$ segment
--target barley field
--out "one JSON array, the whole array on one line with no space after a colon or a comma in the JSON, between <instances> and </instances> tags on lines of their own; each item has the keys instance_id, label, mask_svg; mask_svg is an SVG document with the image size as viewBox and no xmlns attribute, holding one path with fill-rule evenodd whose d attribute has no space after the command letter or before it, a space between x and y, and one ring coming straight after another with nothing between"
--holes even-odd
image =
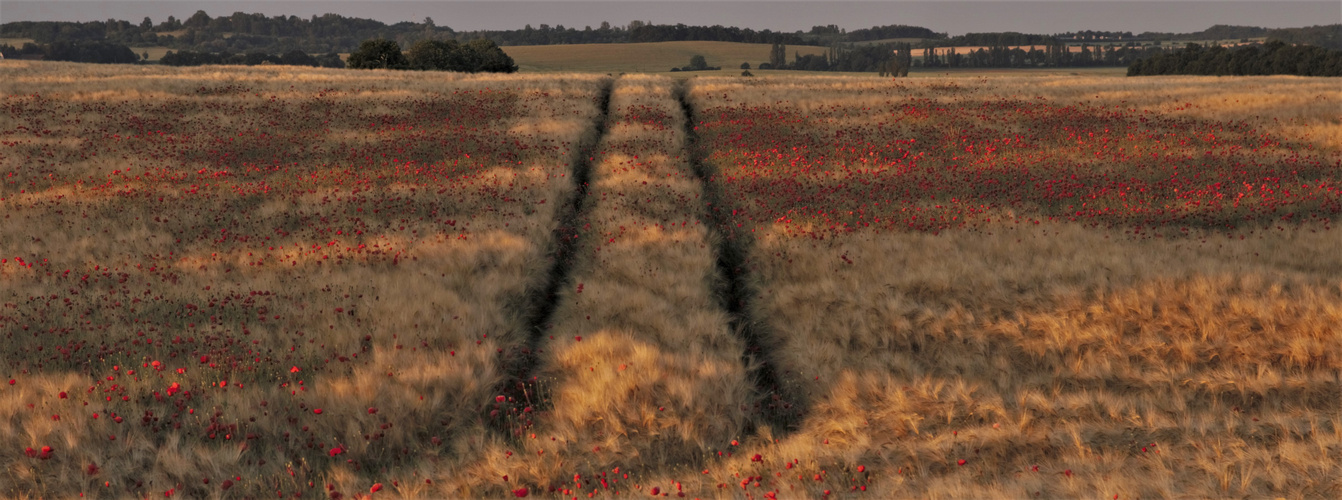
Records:
<instances>
[{"instance_id":1,"label":"barley field","mask_svg":"<svg viewBox=\"0 0 1342 500\"><path fill-rule=\"evenodd\" d=\"M1342 207L1342 91L1331 80L1290 77L1150 77L1008 73L898 79L815 76L748 77L562 74L492 76L281 67L126 67L9 60L0 64L0 493L10 498L609 498L645 496L687 498L1316 498L1342 496L1342 233L1332 231Z\"/></svg>"}]
</instances>

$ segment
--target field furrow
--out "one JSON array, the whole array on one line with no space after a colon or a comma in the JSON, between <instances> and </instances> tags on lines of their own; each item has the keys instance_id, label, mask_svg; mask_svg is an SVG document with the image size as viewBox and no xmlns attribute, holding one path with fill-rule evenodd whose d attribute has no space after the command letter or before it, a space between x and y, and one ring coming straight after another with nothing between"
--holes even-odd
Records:
<instances>
[{"instance_id":1,"label":"field furrow","mask_svg":"<svg viewBox=\"0 0 1342 500\"><path fill-rule=\"evenodd\" d=\"M669 79L625 76L617 80L611 99L610 123L595 160L571 280L561 292L549 336L542 344L536 396L549 408L518 428L526 452L543 460L522 462L494 472L572 491L632 492L635 485L647 489L640 477L674 463L686 467L703 462L741 436L753 411L753 390L741 358L744 346L729 328L729 319L713 292L718 286L710 230L702 223L702 191L684 153L683 119ZM613 478L598 485L575 484L568 478L599 475L615 467L637 476Z\"/></svg>"},{"instance_id":2,"label":"field furrow","mask_svg":"<svg viewBox=\"0 0 1342 500\"><path fill-rule=\"evenodd\" d=\"M521 308L513 313L522 318L527 341L501 353L506 376L496 392L494 404L490 406L488 416L493 428L505 436L518 435L529 425L533 403L540 405L542 401L534 399L537 366L544 339L550 330L555 312L558 308L560 289L570 281L580 234L580 220L587 202L596 150L605 136L613 81L607 79L602 81L596 99L599 113L593 116L590 128L584 131L576 146L569 175L573 188L567 199L555 211L555 221L549 243L548 267L542 281L530 289Z\"/></svg>"},{"instance_id":3,"label":"field furrow","mask_svg":"<svg viewBox=\"0 0 1342 500\"><path fill-rule=\"evenodd\" d=\"M745 358L760 399L758 404L759 413L752 424L768 426L769 435L784 435L794 429L806 408L800 394L784 383L778 370L778 354L774 351L779 344L772 331L769 323L753 316L758 290L754 290L747 259L753 238L740 233L742 229L733 222L734 213L730 213L721 184L713 181L718 174L715 165L706 160L706 152L700 143L694 105L690 101L687 84L681 81L674 90L681 109L688 141L686 152L694 172L701 183L703 192L703 216L715 245L717 272L722 281L718 291L723 308L728 314L731 329L736 332L746 346Z\"/></svg>"}]
</instances>

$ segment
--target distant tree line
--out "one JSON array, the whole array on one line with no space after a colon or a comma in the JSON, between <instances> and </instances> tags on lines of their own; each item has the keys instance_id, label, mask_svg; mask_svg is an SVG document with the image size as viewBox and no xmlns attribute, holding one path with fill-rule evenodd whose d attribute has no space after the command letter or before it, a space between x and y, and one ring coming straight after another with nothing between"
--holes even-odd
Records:
<instances>
[{"instance_id":1,"label":"distant tree line","mask_svg":"<svg viewBox=\"0 0 1342 500\"><path fill-rule=\"evenodd\" d=\"M1003 32L968 33L963 35L949 36L944 33L938 33L923 27L900 25L877 26L872 28L844 32L835 26L814 26L806 35L809 45L833 45L838 42L866 42L897 39L912 39L928 47L1014 45L1040 45L1056 43L1056 38L1050 35Z\"/></svg>"},{"instance_id":2,"label":"distant tree line","mask_svg":"<svg viewBox=\"0 0 1342 500\"><path fill-rule=\"evenodd\" d=\"M121 20L78 22L13 22L0 25L0 37L15 38L30 38L39 43L52 43L58 41L107 41L135 47L152 46L165 46L172 49L217 53L226 51L245 52L283 53L296 49L311 53L346 52L357 46L360 40L381 36L391 36L398 32L417 28L416 23L400 23L390 26L378 21L346 17L330 14L305 19L294 16L280 16L268 17L262 14L236 13L230 16L212 18L202 11L182 21L171 16L157 25L147 17L137 24Z\"/></svg>"},{"instance_id":3,"label":"distant tree line","mask_svg":"<svg viewBox=\"0 0 1342 500\"><path fill-rule=\"evenodd\" d=\"M534 45L684 41L720 41L754 43L781 43L791 45L828 45L835 42L861 42L897 38L924 39L935 46L970 45L1024 45L1049 43L1052 37L1046 35L1013 33L972 33L950 37L923 27L899 25L876 26L847 32L833 25L813 27L810 32L787 32L720 26L658 25L643 21L634 21L622 26L603 22L597 27L587 26L580 28L543 24L510 30L456 31L449 27L436 25L430 17L420 22L400 22L389 25L378 21L331 14L306 18L237 12L227 16L212 17L202 10L186 19L169 18L156 24L148 17L137 23L121 20L78 22L13 22L0 25L0 37L33 39L40 44L61 41L107 41L135 47L159 45L174 49L218 53L223 51L281 53L296 49L310 53L351 52L362 40L380 38L396 41L405 47L421 39L456 40L463 43L477 38L488 38L501 45Z\"/></svg>"},{"instance_id":4,"label":"distant tree line","mask_svg":"<svg viewBox=\"0 0 1342 500\"><path fill-rule=\"evenodd\" d=\"M0 24L0 38L30 38L39 43L62 41L101 41L124 44L132 47L163 46L176 50L216 53L228 51L233 53L256 52L275 54L298 50L310 53L353 52L364 39L384 39L394 41L406 48L421 40L455 40L463 44L475 39L488 38L500 45L536 45L680 41L684 40L758 43L819 44L823 42L801 36L801 32L789 33L720 26L657 25L643 21L634 21L622 26L603 22L599 26L578 28L544 24L511 30L457 31L426 18L421 22L400 22L388 25L379 21L329 14L307 18L238 12L228 16L211 17L203 10L184 20L170 16L157 24L147 17L138 24L121 20L78 22L15 22Z\"/></svg>"},{"instance_id":5,"label":"distant tree line","mask_svg":"<svg viewBox=\"0 0 1342 500\"><path fill-rule=\"evenodd\" d=\"M548 45L606 43L636 43L678 41L713 41L757 43L817 44L799 34L721 26L694 26L682 24L668 25L657 25L643 21L633 21L625 26L614 26L604 21L596 28L589 26L578 28L544 24L533 27L529 24L518 30L453 31L440 28L430 37L440 39L454 39L461 42L481 38L491 39L502 45ZM409 36L397 36L396 40L404 42L416 40L417 33Z\"/></svg>"},{"instance_id":6,"label":"distant tree line","mask_svg":"<svg viewBox=\"0 0 1342 500\"><path fill-rule=\"evenodd\" d=\"M644 24L628 30L628 42L702 41L713 41L755 43L779 43L799 45L811 43L797 34L789 34L768 30L756 31L748 28L724 27L719 25L711 26L663 25Z\"/></svg>"},{"instance_id":7,"label":"distant tree line","mask_svg":"<svg viewBox=\"0 0 1342 500\"><path fill-rule=\"evenodd\" d=\"M26 58L47 60L92 63L122 64L139 62L141 58L125 45L98 41L60 41L46 44L25 43L20 49L7 45L0 45L0 53L6 58Z\"/></svg>"},{"instance_id":8,"label":"distant tree line","mask_svg":"<svg viewBox=\"0 0 1342 500\"><path fill-rule=\"evenodd\" d=\"M379 21L329 14L305 18L237 12L227 16L212 17L202 10L183 20L171 16L157 23L147 17L137 23L121 20L78 22L13 22L0 24L0 38L29 38L40 44L99 42L135 47L163 46L173 50L217 54L285 54L296 50L312 54L353 52L364 40L386 39L407 48L422 40L455 41L462 45L481 38L494 40L498 46L683 41L716 41L821 46L844 44L864 45L877 40L918 39L919 48L982 46L987 54L957 61L946 57L947 66L983 67L985 59L999 61L985 64L1004 66L1003 56L992 56L995 47L1045 47L1066 41L1079 42L1103 41L1219 40L1270 37L1292 44L1306 44L1342 50L1342 24L1282 29L1218 25L1196 33L1145 33L1084 31L1054 35L1009 32L969 34L950 36L917 26L890 25L847 31L834 25L815 26L808 32L788 32L719 26L657 25L647 21L633 21L625 25L600 24L581 28L542 24L511 30L457 31L426 18L420 22L383 23ZM874 67L881 67L881 59L853 48L853 61L842 61L842 55L827 54L824 66L813 60L804 64L811 67ZM1026 55L1005 57L1020 64L1073 65L1049 60L1046 48L1044 60L1030 56L1027 49ZM1117 63L1101 53L1101 64L1126 64L1121 54ZM1083 57L1075 64L1086 64Z\"/></svg>"},{"instance_id":9,"label":"distant tree line","mask_svg":"<svg viewBox=\"0 0 1342 500\"><path fill-rule=\"evenodd\" d=\"M1153 32L1143 32L1134 37L1141 40L1173 40L1177 41L1190 40L1220 40L1256 38L1268 36L1269 28L1245 26L1215 25L1207 29L1198 32L1186 33Z\"/></svg>"},{"instance_id":10,"label":"distant tree line","mask_svg":"<svg viewBox=\"0 0 1342 500\"><path fill-rule=\"evenodd\" d=\"M851 42L871 41L901 38L934 39L939 38L945 38L945 34L940 34L926 28L913 26L899 25L888 25L886 26L878 26L867 29L860 29L847 32L845 40ZM816 31L813 27L812 33Z\"/></svg>"},{"instance_id":11,"label":"distant tree line","mask_svg":"<svg viewBox=\"0 0 1342 500\"><path fill-rule=\"evenodd\" d=\"M1269 29L1265 35L1269 39L1279 40L1288 44L1301 45L1310 45L1332 50L1342 50L1342 24L1332 24L1299 28L1277 29Z\"/></svg>"},{"instance_id":12,"label":"distant tree line","mask_svg":"<svg viewBox=\"0 0 1342 500\"><path fill-rule=\"evenodd\" d=\"M979 46L1006 45L1042 45L1056 43L1056 38L1050 35L1003 32L968 33L963 35L949 36L944 33L938 33L923 27L900 25L877 26L872 28L844 32L835 26L815 26L806 34L805 39L809 41L808 45L834 45L841 42L848 42L852 43L899 39L911 39L926 47Z\"/></svg>"},{"instance_id":13,"label":"distant tree line","mask_svg":"<svg viewBox=\"0 0 1342 500\"><path fill-rule=\"evenodd\" d=\"M1053 35L1059 40L1076 41L1098 41L1102 40L1121 41L1133 40L1136 38L1131 31L1108 31L1084 30L1082 31L1070 32Z\"/></svg>"},{"instance_id":14,"label":"distant tree line","mask_svg":"<svg viewBox=\"0 0 1342 500\"><path fill-rule=\"evenodd\" d=\"M1342 51L1307 45L1291 45L1279 40L1272 40L1265 44L1244 46L1232 49L1220 46L1207 48L1191 43L1181 50L1158 53L1132 63L1128 68L1128 76L1172 75L1279 75L1320 76L1342 76Z\"/></svg>"},{"instance_id":15,"label":"distant tree line","mask_svg":"<svg viewBox=\"0 0 1342 500\"><path fill-rule=\"evenodd\" d=\"M345 64L337 53L331 53L314 57L300 50L293 50L280 55L275 55L258 52L251 52L243 54L233 54L228 52L216 53L186 51L168 52L159 60L160 64L171 66L232 65L244 65L251 66L269 64L334 68L344 68Z\"/></svg>"},{"instance_id":16,"label":"distant tree line","mask_svg":"<svg viewBox=\"0 0 1342 500\"><path fill-rule=\"evenodd\" d=\"M1142 58L1163 51L1160 47L1128 45L1120 46L1109 45L1101 46L1081 45L1080 51L1073 51L1071 47L1061 42L1026 48L1001 45L982 47L971 52L959 53L952 49L940 51L934 48L925 49L921 60L915 61L913 65L930 68L1029 68L1052 67L1119 67L1126 66Z\"/></svg>"},{"instance_id":17,"label":"distant tree line","mask_svg":"<svg viewBox=\"0 0 1342 500\"><path fill-rule=\"evenodd\" d=\"M1013 46L1052 45L1058 43L1057 39L1052 35L1028 34L1013 32L995 32L991 33L969 33L952 37L937 41L934 45L938 47L971 46Z\"/></svg>"},{"instance_id":18,"label":"distant tree line","mask_svg":"<svg viewBox=\"0 0 1342 500\"><path fill-rule=\"evenodd\" d=\"M794 53L791 62L786 59L785 47L776 43L771 50L770 62L759 64L758 69L782 69L812 71L871 72L894 75L906 74L910 68L1029 68L1056 67L1127 66L1142 58L1162 52L1161 47L1115 46L1096 46L1082 45L1079 51L1072 51L1067 45L1056 41L1051 44L1026 48L997 45L980 48L971 52L959 53L953 47L944 49L923 44L920 49L909 43L893 43L864 46L836 44L823 54L807 54ZM919 52L922 57L914 58Z\"/></svg>"},{"instance_id":19,"label":"distant tree line","mask_svg":"<svg viewBox=\"0 0 1342 500\"><path fill-rule=\"evenodd\" d=\"M1135 36L1140 40L1169 40L1180 41L1203 40L1245 40L1255 38L1275 39L1292 45L1310 45L1333 50L1342 50L1342 24L1332 24L1295 28L1280 28L1276 29L1248 26L1215 25L1203 31L1190 33L1173 33L1145 32Z\"/></svg>"},{"instance_id":20,"label":"distant tree line","mask_svg":"<svg viewBox=\"0 0 1342 500\"><path fill-rule=\"evenodd\" d=\"M406 55L396 41L382 39L373 39L362 42L358 48L350 54L347 63L349 68L358 69L438 70L443 71L513 73L518 69L514 61L491 40L479 39L462 44L454 40L422 40L414 44Z\"/></svg>"},{"instance_id":21,"label":"distant tree line","mask_svg":"<svg viewBox=\"0 0 1342 500\"><path fill-rule=\"evenodd\" d=\"M1342 50L1342 24L1332 24L1295 28L1282 28L1274 29L1250 26L1215 25L1205 30L1189 33L1144 32L1135 35L1131 32L1099 31L1085 31L1071 32L1055 35L1058 39L1068 41L1102 41L1135 42L1186 41L1211 42L1229 40L1248 43L1254 40L1273 39L1294 45L1309 45L1336 50Z\"/></svg>"}]
</instances>

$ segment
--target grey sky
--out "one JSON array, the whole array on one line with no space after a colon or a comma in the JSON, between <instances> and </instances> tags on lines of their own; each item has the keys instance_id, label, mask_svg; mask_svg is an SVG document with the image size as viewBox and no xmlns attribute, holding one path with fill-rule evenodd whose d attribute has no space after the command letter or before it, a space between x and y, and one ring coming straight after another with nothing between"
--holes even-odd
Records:
<instances>
[{"instance_id":1,"label":"grey sky","mask_svg":"<svg viewBox=\"0 0 1342 500\"><path fill-rule=\"evenodd\" d=\"M0 0L0 22L36 20L77 21L124 19L136 22L147 16L157 23L172 15L182 19L201 9L212 16L227 15L237 11L306 17L328 13L375 19L385 22L416 21L432 16L436 24L459 30L520 28L526 24L546 24L580 28L606 21L619 25L637 19L662 24L724 25L789 31L834 23L849 30L887 24L917 25L952 34L976 31L1013 31L1051 33L1081 30L1154 31L1186 32L1204 29L1215 24L1290 27L1342 23L1342 1L1181 0L1160 2L1137 0L1039 1L988 0L984 1L865 1L831 0L784 1L768 0L705 1L687 0L589 1L546 0L464 1L450 0L428 1L377 0L353 1L310 0L242 1L160 0L150 1L98 0Z\"/></svg>"}]
</instances>

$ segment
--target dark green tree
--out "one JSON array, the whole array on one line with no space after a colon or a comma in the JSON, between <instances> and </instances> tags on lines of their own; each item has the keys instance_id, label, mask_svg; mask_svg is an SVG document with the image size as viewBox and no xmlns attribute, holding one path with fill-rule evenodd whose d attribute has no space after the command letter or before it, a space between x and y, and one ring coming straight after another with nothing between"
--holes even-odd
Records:
<instances>
[{"instance_id":1,"label":"dark green tree","mask_svg":"<svg viewBox=\"0 0 1342 500\"><path fill-rule=\"evenodd\" d=\"M254 66L267 63L274 64L280 61L277 57L267 54L259 52L249 52L244 55L243 64L250 66Z\"/></svg>"},{"instance_id":2,"label":"dark green tree","mask_svg":"<svg viewBox=\"0 0 1342 500\"><path fill-rule=\"evenodd\" d=\"M445 41L431 40L422 40L413 44L408 53L408 61L411 69L422 70L467 71L462 47L454 40Z\"/></svg>"},{"instance_id":3,"label":"dark green tree","mask_svg":"<svg viewBox=\"0 0 1342 500\"><path fill-rule=\"evenodd\" d=\"M347 66L352 69L405 69L409 67L409 62L402 53L399 45L394 41L383 39L373 39L362 42L357 50L351 53L347 61Z\"/></svg>"},{"instance_id":4,"label":"dark green tree","mask_svg":"<svg viewBox=\"0 0 1342 500\"><path fill-rule=\"evenodd\" d=\"M325 68L329 68L344 69L346 66L345 62L341 59L338 53L333 52L315 58L316 65Z\"/></svg>"},{"instance_id":5,"label":"dark green tree","mask_svg":"<svg viewBox=\"0 0 1342 500\"><path fill-rule=\"evenodd\" d=\"M43 47L45 60L113 64L135 63L140 58L128 47L121 44L102 42L57 42Z\"/></svg>"},{"instance_id":6,"label":"dark green tree","mask_svg":"<svg viewBox=\"0 0 1342 500\"><path fill-rule=\"evenodd\" d=\"M316 60L305 52L296 49L287 52L280 56L280 64L298 66L316 66Z\"/></svg>"},{"instance_id":7,"label":"dark green tree","mask_svg":"<svg viewBox=\"0 0 1342 500\"><path fill-rule=\"evenodd\" d=\"M894 68L897 73L897 76L906 77L910 68L912 67L912 45L908 42L897 44L897 58L898 65Z\"/></svg>"},{"instance_id":8,"label":"dark green tree","mask_svg":"<svg viewBox=\"0 0 1342 500\"><path fill-rule=\"evenodd\" d=\"M708 65L704 56L695 54L697 55L692 56L689 63L689 68L693 70L702 70L707 69Z\"/></svg>"},{"instance_id":9,"label":"dark green tree","mask_svg":"<svg viewBox=\"0 0 1342 500\"><path fill-rule=\"evenodd\" d=\"M185 21L182 24L183 27L192 28L204 28L210 24L211 18L204 10L199 10Z\"/></svg>"},{"instance_id":10,"label":"dark green tree","mask_svg":"<svg viewBox=\"0 0 1342 500\"><path fill-rule=\"evenodd\" d=\"M769 62L772 68L781 69L786 65L786 45L779 43L775 43L771 46Z\"/></svg>"},{"instance_id":11,"label":"dark green tree","mask_svg":"<svg viewBox=\"0 0 1342 500\"><path fill-rule=\"evenodd\" d=\"M492 41L487 39L477 39L466 44L467 52L475 63L474 68L466 71L505 73L515 73L518 69L514 60Z\"/></svg>"}]
</instances>

